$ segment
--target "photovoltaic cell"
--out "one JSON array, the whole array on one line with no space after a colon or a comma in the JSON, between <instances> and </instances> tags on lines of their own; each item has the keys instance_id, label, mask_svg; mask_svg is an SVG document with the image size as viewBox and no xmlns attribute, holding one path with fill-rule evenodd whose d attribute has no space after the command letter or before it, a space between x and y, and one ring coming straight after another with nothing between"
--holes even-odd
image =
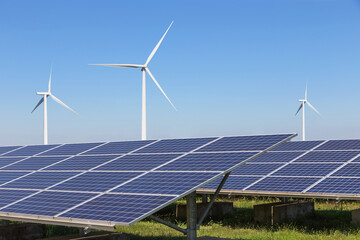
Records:
<instances>
[{"instance_id":1,"label":"photovoltaic cell","mask_svg":"<svg viewBox=\"0 0 360 240\"><path fill-rule=\"evenodd\" d=\"M60 145L34 145L32 146L27 146L14 151L8 153L1 156L30 156L35 155L48 150L56 147Z\"/></svg>"},{"instance_id":2,"label":"photovoltaic cell","mask_svg":"<svg viewBox=\"0 0 360 240\"><path fill-rule=\"evenodd\" d=\"M148 171L167 162L180 156L180 154L143 154L139 155L127 155L116 160L106 164L100 167L94 170L123 171Z\"/></svg>"},{"instance_id":3,"label":"photovoltaic cell","mask_svg":"<svg viewBox=\"0 0 360 240\"><path fill-rule=\"evenodd\" d=\"M31 157L29 158L14 164L8 166L4 168L1 169L3 170L38 170L47 166L53 164L62 160L66 158L67 157Z\"/></svg>"},{"instance_id":4,"label":"photovoltaic cell","mask_svg":"<svg viewBox=\"0 0 360 240\"><path fill-rule=\"evenodd\" d=\"M23 159L25 159L25 157L0 157L0 169L2 169L6 166L10 164L12 164Z\"/></svg>"},{"instance_id":5,"label":"photovoltaic cell","mask_svg":"<svg viewBox=\"0 0 360 240\"><path fill-rule=\"evenodd\" d=\"M117 188L111 192L133 193L172 194L181 194L201 184L215 176L220 173L198 172L151 172L135 180Z\"/></svg>"},{"instance_id":6,"label":"photovoltaic cell","mask_svg":"<svg viewBox=\"0 0 360 240\"><path fill-rule=\"evenodd\" d=\"M12 203L21 199L34 193L35 193L35 191L21 190L10 190L0 189L0 208L2 208Z\"/></svg>"},{"instance_id":7,"label":"photovoltaic cell","mask_svg":"<svg viewBox=\"0 0 360 240\"><path fill-rule=\"evenodd\" d=\"M197 150L197 152L203 152L226 151L257 151L264 150L278 143L283 140L286 135L278 134L280 135L267 135L251 136L229 137L224 137L212 143Z\"/></svg>"},{"instance_id":8,"label":"photovoltaic cell","mask_svg":"<svg viewBox=\"0 0 360 240\"><path fill-rule=\"evenodd\" d=\"M266 175L272 172L282 166L284 165L282 164L271 164L273 163L267 164L259 164L251 163L247 163L245 164L240 166L233 171L232 170L231 175Z\"/></svg>"},{"instance_id":9,"label":"photovoltaic cell","mask_svg":"<svg viewBox=\"0 0 360 240\"><path fill-rule=\"evenodd\" d=\"M257 152L241 152L239 153L199 153L189 154L176 160L171 163L164 166L156 170L163 171L224 171L232 167L257 154Z\"/></svg>"},{"instance_id":10,"label":"photovoltaic cell","mask_svg":"<svg viewBox=\"0 0 360 240\"><path fill-rule=\"evenodd\" d=\"M9 146L7 147L0 147L0 155L4 154L15 149L19 148L21 146Z\"/></svg>"},{"instance_id":11,"label":"photovoltaic cell","mask_svg":"<svg viewBox=\"0 0 360 240\"><path fill-rule=\"evenodd\" d=\"M262 163L260 162L267 163L271 163L276 162L283 163L288 162L305 153L306 152L267 152L254 159L250 161L253 163Z\"/></svg>"},{"instance_id":12,"label":"photovoltaic cell","mask_svg":"<svg viewBox=\"0 0 360 240\"><path fill-rule=\"evenodd\" d=\"M153 142L155 141L153 140L146 140L144 141L138 141L118 142L110 142L104 145L89 151L83 154L89 155L87 154L123 154L128 153Z\"/></svg>"},{"instance_id":13,"label":"photovoltaic cell","mask_svg":"<svg viewBox=\"0 0 360 240\"><path fill-rule=\"evenodd\" d=\"M30 172L0 172L0 185L4 184L10 181L25 175L29 173Z\"/></svg>"},{"instance_id":14,"label":"photovoltaic cell","mask_svg":"<svg viewBox=\"0 0 360 240\"><path fill-rule=\"evenodd\" d=\"M11 212L24 214L28 214L48 216L53 216L61 212L95 196L97 194L82 193L58 192L42 192L37 194L15 204L1 210L3 212Z\"/></svg>"},{"instance_id":15,"label":"photovoltaic cell","mask_svg":"<svg viewBox=\"0 0 360 240\"><path fill-rule=\"evenodd\" d=\"M100 145L104 143L78 143L76 144L66 144L54 149L41 154L40 155L40 156L44 156L63 155L74 155L78 154L95 147Z\"/></svg>"},{"instance_id":16,"label":"photovoltaic cell","mask_svg":"<svg viewBox=\"0 0 360 240\"><path fill-rule=\"evenodd\" d=\"M217 138L194 138L192 139L172 139L160 140L160 141L150 145L135 152L138 153L177 153L188 152L193 150Z\"/></svg>"},{"instance_id":17,"label":"photovoltaic cell","mask_svg":"<svg viewBox=\"0 0 360 240\"><path fill-rule=\"evenodd\" d=\"M275 172L272 176L316 176L323 177L333 171L341 165L342 164L314 164L296 163L292 163L279 170Z\"/></svg>"},{"instance_id":18,"label":"photovoltaic cell","mask_svg":"<svg viewBox=\"0 0 360 240\"><path fill-rule=\"evenodd\" d=\"M360 194L360 179L358 178L327 178L309 190L308 193L320 193L349 194Z\"/></svg>"},{"instance_id":19,"label":"photovoltaic cell","mask_svg":"<svg viewBox=\"0 0 360 240\"><path fill-rule=\"evenodd\" d=\"M359 154L360 154L360 151L312 151L303 156L296 160L294 161L297 162L346 162L350 160Z\"/></svg>"},{"instance_id":20,"label":"photovoltaic cell","mask_svg":"<svg viewBox=\"0 0 360 240\"><path fill-rule=\"evenodd\" d=\"M270 192L268 191L289 192L301 192L314 183L321 178L301 177L268 177L264 179L255 184L246 190L259 191L265 191Z\"/></svg>"},{"instance_id":21,"label":"photovoltaic cell","mask_svg":"<svg viewBox=\"0 0 360 240\"><path fill-rule=\"evenodd\" d=\"M173 197L165 196L132 195L125 195L105 194L70 211L59 216L72 218L97 220L110 221L118 222L129 223L149 212L173 199Z\"/></svg>"},{"instance_id":22,"label":"photovoltaic cell","mask_svg":"<svg viewBox=\"0 0 360 240\"><path fill-rule=\"evenodd\" d=\"M79 191L84 191L103 192L108 190L133 178L141 174L141 172L88 172L63 183L51 188L51 190Z\"/></svg>"},{"instance_id":23,"label":"photovoltaic cell","mask_svg":"<svg viewBox=\"0 0 360 240\"><path fill-rule=\"evenodd\" d=\"M272 151L305 151L310 150L322 143L323 141L288 141L290 142L286 142L274 148Z\"/></svg>"},{"instance_id":24,"label":"photovoltaic cell","mask_svg":"<svg viewBox=\"0 0 360 240\"><path fill-rule=\"evenodd\" d=\"M350 163L345 166L331 175L332 176L337 176L342 177L340 176L347 177L360 177L360 164L358 163Z\"/></svg>"},{"instance_id":25,"label":"photovoltaic cell","mask_svg":"<svg viewBox=\"0 0 360 240\"><path fill-rule=\"evenodd\" d=\"M360 150L360 140L331 140L322 145L315 149L318 150Z\"/></svg>"},{"instance_id":26,"label":"photovoltaic cell","mask_svg":"<svg viewBox=\"0 0 360 240\"><path fill-rule=\"evenodd\" d=\"M230 175L222 188L222 190L241 190L246 187L253 183L261 178L262 177L244 176L236 176ZM223 178L219 178L209 183L202 187L202 189L217 189L220 183Z\"/></svg>"}]
</instances>

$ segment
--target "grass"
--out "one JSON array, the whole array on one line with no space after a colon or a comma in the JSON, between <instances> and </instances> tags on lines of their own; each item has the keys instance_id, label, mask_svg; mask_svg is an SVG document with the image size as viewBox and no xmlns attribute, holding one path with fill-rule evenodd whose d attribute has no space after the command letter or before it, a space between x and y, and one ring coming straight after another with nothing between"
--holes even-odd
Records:
<instances>
[{"instance_id":1,"label":"grass","mask_svg":"<svg viewBox=\"0 0 360 240\"><path fill-rule=\"evenodd\" d=\"M265 239L339 239L360 239L360 228L356 228L351 225L351 210L360 208L360 203L353 201L343 201L339 202L324 200L311 200L315 202L315 214L309 217L297 219L296 221L273 226L256 224L253 220L253 205L264 203L276 202L280 201L275 198L254 198L241 197L237 198L222 198L221 201L232 201L234 205L235 214L219 220L210 219L203 223L203 224L198 232L198 236L208 236L235 239L252 239L256 240ZM150 220L146 219L129 227L117 226L116 231L128 234L135 240L166 239L174 240L187 239L183 234L166 226ZM185 228L186 222L177 221L175 217L175 205L172 205L157 213L157 216ZM48 226L47 231L48 236L62 235L66 233L76 233L79 231L75 228L71 228L54 226ZM177 203L185 203L184 199Z\"/></svg>"}]
</instances>

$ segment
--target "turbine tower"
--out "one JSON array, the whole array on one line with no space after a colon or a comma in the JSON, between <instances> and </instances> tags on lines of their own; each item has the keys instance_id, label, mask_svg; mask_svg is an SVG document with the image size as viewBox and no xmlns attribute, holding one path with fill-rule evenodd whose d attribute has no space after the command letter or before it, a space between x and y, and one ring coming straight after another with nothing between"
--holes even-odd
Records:
<instances>
[{"instance_id":1,"label":"turbine tower","mask_svg":"<svg viewBox=\"0 0 360 240\"><path fill-rule=\"evenodd\" d=\"M134 68L140 68L142 72L142 124L141 139L146 141L147 137L147 132L146 128L147 124L146 117L146 72L147 72L156 85L168 101L176 111L177 111L176 107L175 107L159 84L154 77L150 71L148 67L148 65L151 60L158 49L163 40L173 23L172 21L171 23L167 30L153 50L143 65L135 64L88 64L90 65L94 65L109 66L113 67Z\"/></svg>"},{"instance_id":2,"label":"turbine tower","mask_svg":"<svg viewBox=\"0 0 360 240\"><path fill-rule=\"evenodd\" d=\"M297 111L295 115L295 117L302 108L303 117L302 118L302 140L305 141L305 106L306 104L312 109L319 115L321 116L321 115L310 103L307 99L307 87L306 85L305 92L305 99L301 99L297 100L302 103L301 104Z\"/></svg>"},{"instance_id":3,"label":"turbine tower","mask_svg":"<svg viewBox=\"0 0 360 240\"><path fill-rule=\"evenodd\" d=\"M55 101L64 107L68 109L78 115L80 115L78 113L73 110L60 100L51 93L51 83L52 67L50 70L50 74L48 86L48 91L46 92L39 92L35 93L38 95L42 95L43 96L32 111L31 113L33 113L44 101L44 144L47 145L48 143L48 133L47 114L47 99L49 95L54 101Z\"/></svg>"}]
</instances>

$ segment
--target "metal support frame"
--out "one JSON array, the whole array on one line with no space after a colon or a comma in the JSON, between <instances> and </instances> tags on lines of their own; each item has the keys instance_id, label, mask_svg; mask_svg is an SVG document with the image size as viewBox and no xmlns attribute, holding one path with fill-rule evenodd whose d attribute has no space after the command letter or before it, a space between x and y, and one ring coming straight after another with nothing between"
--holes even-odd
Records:
<instances>
[{"instance_id":1,"label":"metal support frame","mask_svg":"<svg viewBox=\"0 0 360 240\"><path fill-rule=\"evenodd\" d=\"M196 240L197 234L197 214L196 197L196 193L195 191L186 196L187 206L187 240Z\"/></svg>"},{"instance_id":2,"label":"metal support frame","mask_svg":"<svg viewBox=\"0 0 360 240\"><path fill-rule=\"evenodd\" d=\"M165 225L178 231L181 232L186 235L187 234L187 230L180 227L174 224L162 219L152 215L150 216L149 217L149 218L155 221Z\"/></svg>"},{"instance_id":3,"label":"metal support frame","mask_svg":"<svg viewBox=\"0 0 360 240\"><path fill-rule=\"evenodd\" d=\"M6 226L10 225L10 221L8 220L4 220L3 218L2 222L2 226Z\"/></svg>"}]
</instances>

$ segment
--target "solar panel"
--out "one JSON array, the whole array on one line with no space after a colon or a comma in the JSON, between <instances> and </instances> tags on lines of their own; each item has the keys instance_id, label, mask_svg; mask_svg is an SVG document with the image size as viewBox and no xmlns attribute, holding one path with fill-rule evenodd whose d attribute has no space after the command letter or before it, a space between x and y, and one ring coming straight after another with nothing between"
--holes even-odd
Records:
<instances>
[{"instance_id":1,"label":"solar panel","mask_svg":"<svg viewBox=\"0 0 360 240\"><path fill-rule=\"evenodd\" d=\"M272 164L274 163L266 164L262 164L254 163L250 162L232 171L231 175L260 175L260 176L269 174L280 167L284 165L282 164Z\"/></svg>"},{"instance_id":2,"label":"solar panel","mask_svg":"<svg viewBox=\"0 0 360 240\"><path fill-rule=\"evenodd\" d=\"M346 162L353 158L359 154L360 154L360 151L312 151L301 157L296 160L296 162Z\"/></svg>"},{"instance_id":3,"label":"solar panel","mask_svg":"<svg viewBox=\"0 0 360 240\"><path fill-rule=\"evenodd\" d=\"M360 140L331 140L329 141L328 141L324 144L315 149L317 150L360 150Z\"/></svg>"},{"instance_id":4,"label":"solar panel","mask_svg":"<svg viewBox=\"0 0 360 240\"><path fill-rule=\"evenodd\" d=\"M360 178L327 178L306 192L313 193L328 193L341 194L339 193L346 194L359 194L360 192Z\"/></svg>"},{"instance_id":5,"label":"solar panel","mask_svg":"<svg viewBox=\"0 0 360 240\"><path fill-rule=\"evenodd\" d=\"M321 178L299 177L267 177L250 187L245 190L260 191L270 191L295 192L301 192L306 189L306 188L320 179Z\"/></svg>"},{"instance_id":6,"label":"solar panel","mask_svg":"<svg viewBox=\"0 0 360 240\"><path fill-rule=\"evenodd\" d=\"M13 151L16 149L17 149L21 146L10 146L6 147L0 147L0 156L8 152Z\"/></svg>"},{"instance_id":7,"label":"solar panel","mask_svg":"<svg viewBox=\"0 0 360 240\"><path fill-rule=\"evenodd\" d=\"M91 226L99 228L111 229L116 224L129 225L138 221L223 175L249 160L258 156L262 152L290 139L296 135L290 134L252 136L180 139L120 142L30 146L14 149L0 157L0 196L4 190L12 196L0 197L0 217L8 219L49 223L53 223L76 226ZM252 180L259 179L253 176ZM271 166L280 165L275 163Z\"/></svg>"},{"instance_id":8,"label":"solar panel","mask_svg":"<svg viewBox=\"0 0 360 240\"><path fill-rule=\"evenodd\" d=\"M274 151L305 151L310 150L322 143L325 141L289 141L291 142L287 142L278 146L271 150Z\"/></svg>"},{"instance_id":9,"label":"solar panel","mask_svg":"<svg viewBox=\"0 0 360 240\"><path fill-rule=\"evenodd\" d=\"M271 175L274 176L319 176L323 177L333 171L340 166L342 165L340 164L324 164L314 163L308 164L310 163L293 163L286 166L275 173Z\"/></svg>"}]
</instances>

